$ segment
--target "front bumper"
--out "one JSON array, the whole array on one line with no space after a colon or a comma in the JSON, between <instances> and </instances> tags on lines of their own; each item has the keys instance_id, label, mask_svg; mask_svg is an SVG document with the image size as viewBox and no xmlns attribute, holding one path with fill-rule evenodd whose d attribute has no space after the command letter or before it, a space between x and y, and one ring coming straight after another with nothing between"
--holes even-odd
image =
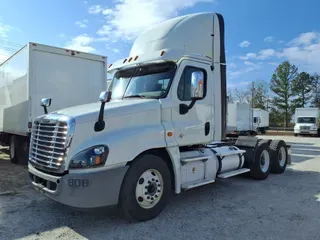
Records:
<instances>
[{"instance_id":1,"label":"front bumper","mask_svg":"<svg viewBox=\"0 0 320 240\"><path fill-rule=\"evenodd\" d=\"M297 134L310 134L314 135L318 133L318 131L316 130L306 130L294 129L294 133Z\"/></svg>"},{"instance_id":2,"label":"front bumper","mask_svg":"<svg viewBox=\"0 0 320 240\"><path fill-rule=\"evenodd\" d=\"M50 198L53 200L69 206L80 208L92 208L108 206L117 204L122 181L128 168L128 166L121 167L113 169L86 173L69 173L63 176L55 176L44 173L36 169L29 163L28 167L29 171L30 180L32 188Z\"/></svg>"}]
</instances>

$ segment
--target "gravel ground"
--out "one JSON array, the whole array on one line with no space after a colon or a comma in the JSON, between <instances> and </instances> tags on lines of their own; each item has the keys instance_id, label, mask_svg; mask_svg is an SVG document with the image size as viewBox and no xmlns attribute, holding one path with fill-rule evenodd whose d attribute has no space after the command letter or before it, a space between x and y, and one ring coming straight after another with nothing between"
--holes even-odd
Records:
<instances>
[{"instance_id":1,"label":"gravel ground","mask_svg":"<svg viewBox=\"0 0 320 240\"><path fill-rule=\"evenodd\" d=\"M162 214L155 219L148 222L130 224L119 218L113 209L100 210L95 212L80 212L61 205L45 198L28 187L27 172L26 167L11 165L8 161L6 154L0 154L0 239L135 239L240 239L309 239L319 239L320 231L320 139L301 137L296 138L282 136L281 138L292 144L292 164L283 175L270 175L266 181L257 181L240 176L224 180L219 180L214 184L191 190L176 196Z\"/></svg>"}]
</instances>

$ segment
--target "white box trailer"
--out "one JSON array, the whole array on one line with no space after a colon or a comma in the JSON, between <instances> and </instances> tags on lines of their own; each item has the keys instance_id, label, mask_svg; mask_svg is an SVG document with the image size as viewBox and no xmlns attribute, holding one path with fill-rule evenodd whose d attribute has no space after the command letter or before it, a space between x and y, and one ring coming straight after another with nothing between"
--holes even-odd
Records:
<instances>
[{"instance_id":1,"label":"white box trailer","mask_svg":"<svg viewBox=\"0 0 320 240\"><path fill-rule=\"evenodd\" d=\"M253 120L254 130L263 134L265 134L269 127L269 112L266 110L259 108L254 108L253 111Z\"/></svg>"},{"instance_id":2,"label":"white box trailer","mask_svg":"<svg viewBox=\"0 0 320 240\"><path fill-rule=\"evenodd\" d=\"M49 109L51 112L56 110L81 104L96 102L99 94L107 88L107 68L106 57L98 55L85 53L36 43L29 43L0 65L0 145L10 145L10 157L13 162L18 163L20 149L28 149L29 137L31 130L33 121L39 116L44 114L44 110L40 104L41 99L47 97L52 98L52 103ZM26 162L25 153L23 158Z\"/></svg>"},{"instance_id":3,"label":"white box trailer","mask_svg":"<svg viewBox=\"0 0 320 240\"><path fill-rule=\"evenodd\" d=\"M228 103L227 108L227 134L231 134L235 133L243 135L247 135L251 133L253 129L252 119L253 115L252 109L250 105L246 103L241 103L238 102L234 103Z\"/></svg>"},{"instance_id":4,"label":"white box trailer","mask_svg":"<svg viewBox=\"0 0 320 240\"><path fill-rule=\"evenodd\" d=\"M312 135L319 136L320 134L320 109L318 108L296 108L295 111L295 118L294 135L297 136L301 134L302 135Z\"/></svg>"}]
</instances>

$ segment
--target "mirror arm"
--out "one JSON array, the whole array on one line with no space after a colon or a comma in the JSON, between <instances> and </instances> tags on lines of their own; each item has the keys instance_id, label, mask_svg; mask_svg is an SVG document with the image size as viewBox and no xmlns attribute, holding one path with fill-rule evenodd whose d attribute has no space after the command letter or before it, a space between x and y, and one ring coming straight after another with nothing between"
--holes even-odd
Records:
<instances>
[{"instance_id":1,"label":"mirror arm","mask_svg":"<svg viewBox=\"0 0 320 240\"><path fill-rule=\"evenodd\" d=\"M104 118L104 112L105 102L102 102L101 105L99 114L98 119L99 120L95 123L94 128L94 130L97 132L102 131L105 127L105 122L103 118Z\"/></svg>"},{"instance_id":2,"label":"mirror arm","mask_svg":"<svg viewBox=\"0 0 320 240\"><path fill-rule=\"evenodd\" d=\"M44 113L47 114L48 114L48 111L46 106L43 106L44 110Z\"/></svg>"},{"instance_id":3,"label":"mirror arm","mask_svg":"<svg viewBox=\"0 0 320 240\"><path fill-rule=\"evenodd\" d=\"M189 106L185 104L180 104L179 107L179 112L182 116L183 115L187 114L190 109L192 109L197 100L200 100L197 98L193 98L190 104L189 105Z\"/></svg>"}]
</instances>

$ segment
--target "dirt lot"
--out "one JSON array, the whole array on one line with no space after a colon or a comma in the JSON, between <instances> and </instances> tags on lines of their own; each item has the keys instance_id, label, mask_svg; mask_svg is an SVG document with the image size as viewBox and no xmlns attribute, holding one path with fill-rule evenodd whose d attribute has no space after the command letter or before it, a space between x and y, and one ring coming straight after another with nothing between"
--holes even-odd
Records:
<instances>
[{"instance_id":1,"label":"dirt lot","mask_svg":"<svg viewBox=\"0 0 320 240\"><path fill-rule=\"evenodd\" d=\"M97 212L80 212L61 205L43 197L28 187L27 168L10 164L5 153L0 154L0 239L149 239L258 239L320 239L320 139L281 136L292 145L292 164L283 175L270 175L266 181L255 181L249 178L239 176L225 180L219 180L214 184L185 192L175 197L163 213L157 218L149 222L130 224L118 218L113 210L105 210Z\"/></svg>"}]
</instances>

